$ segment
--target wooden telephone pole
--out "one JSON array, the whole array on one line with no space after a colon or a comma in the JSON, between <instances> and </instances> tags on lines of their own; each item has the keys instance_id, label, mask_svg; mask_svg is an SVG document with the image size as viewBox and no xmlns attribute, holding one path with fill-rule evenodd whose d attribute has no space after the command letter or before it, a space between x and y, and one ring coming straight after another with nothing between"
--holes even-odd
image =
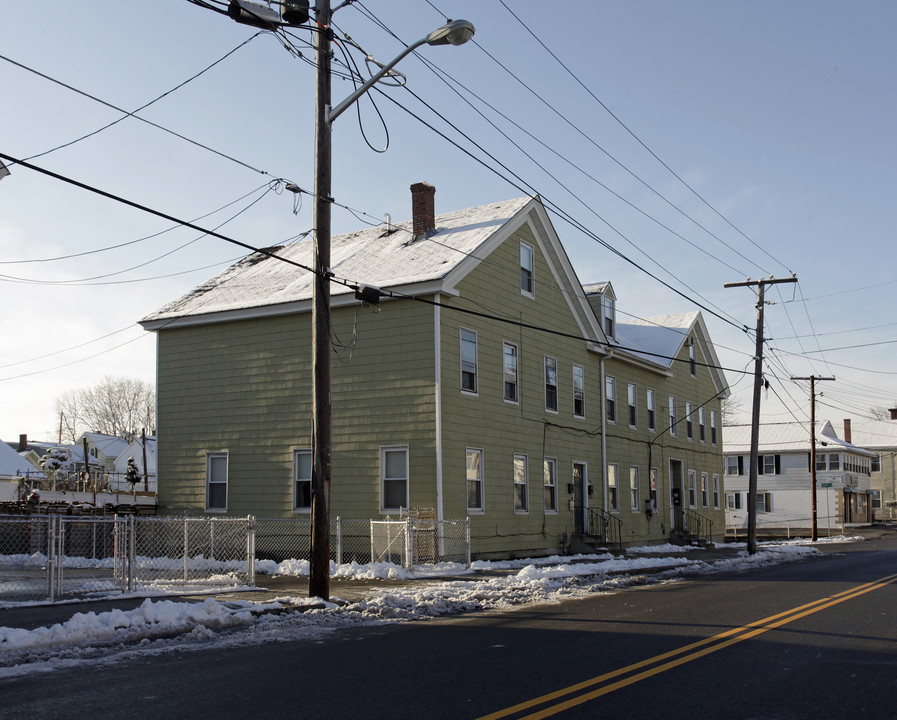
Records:
<instances>
[{"instance_id":1,"label":"wooden telephone pole","mask_svg":"<svg viewBox=\"0 0 897 720\"><path fill-rule=\"evenodd\" d=\"M751 447L747 504L748 516L748 551L750 555L755 554L757 549L756 530L756 513L758 462L759 418L761 392L763 384L762 375L764 314L765 300L765 285L797 282L796 275L790 278L771 278L753 281L749 279L743 282L725 284L724 288L757 286L758 290L756 340L754 362L754 381L752 411Z\"/></svg>"},{"instance_id":2,"label":"wooden telephone pole","mask_svg":"<svg viewBox=\"0 0 897 720\"><path fill-rule=\"evenodd\" d=\"M810 415L810 425L811 447L810 459L811 477L811 515L812 519L811 530L811 538L814 543L818 539L817 516L816 449L815 420L815 383L817 380L822 381L834 381L835 377L819 377L812 375L808 377L791 377L791 380L810 380L810 398L811 402Z\"/></svg>"}]
</instances>

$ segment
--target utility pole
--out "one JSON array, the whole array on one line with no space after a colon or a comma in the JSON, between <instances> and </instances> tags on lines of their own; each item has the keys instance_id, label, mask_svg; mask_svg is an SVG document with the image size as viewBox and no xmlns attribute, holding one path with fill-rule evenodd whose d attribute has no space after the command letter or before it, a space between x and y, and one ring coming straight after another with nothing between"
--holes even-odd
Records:
<instances>
[{"instance_id":1,"label":"utility pole","mask_svg":"<svg viewBox=\"0 0 897 720\"><path fill-rule=\"evenodd\" d=\"M756 512L758 461L759 421L761 392L763 384L762 375L765 290L766 285L797 282L796 275L789 278L772 278L753 281L749 279L743 282L725 284L724 288L757 286L758 290L756 342L754 360L754 382L752 408L751 445L747 506L748 512L748 551L750 555L755 554L757 549L756 528Z\"/></svg>"},{"instance_id":2,"label":"utility pole","mask_svg":"<svg viewBox=\"0 0 897 720\"><path fill-rule=\"evenodd\" d=\"M312 352L313 391L312 396L313 436L312 440L313 458L311 489L311 511L312 527L309 584L309 596L329 599L330 551L330 518L329 505L331 474L331 453L332 447L331 418L330 297L331 231L331 128L328 115L331 103L331 15L330 0L316 0L317 41L316 46L317 80L316 105L315 194L314 224L315 232L314 284L312 310L313 333Z\"/></svg>"},{"instance_id":3,"label":"utility pole","mask_svg":"<svg viewBox=\"0 0 897 720\"><path fill-rule=\"evenodd\" d=\"M810 380L810 397L811 401L810 416L810 425L811 447L810 459L811 475L811 515L812 519L811 530L811 538L814 543L818 540L817 517L816 448L815 421L815 383L817 380L822 381L834 381L835 377L819 377L812 375L808 377L791 377L791 380Z\"/></svg>"}]
</instances>

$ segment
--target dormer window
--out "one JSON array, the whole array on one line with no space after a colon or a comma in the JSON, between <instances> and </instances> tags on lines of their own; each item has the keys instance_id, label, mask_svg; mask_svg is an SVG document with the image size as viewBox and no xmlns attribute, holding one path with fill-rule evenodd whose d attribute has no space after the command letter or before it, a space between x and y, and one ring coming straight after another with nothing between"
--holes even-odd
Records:
<instances>
[{"instance_id":1,"label":"dormer window","mask_svg":"<svg viewBox=\"0 0 897 720\"><path fill-rule=\"evenodd\" d=\"M533 247L521 242L520 247L520 289L523 294L532 297L534 296L534 258Z\"/></svg>"},{"instance_id":2,"label":"dormer window","mask_svg":"<svg viewBox=\"0 0 897 720\"><path fill-rule=\"evenodd\" d=\"M615 302L613 298L606 294L603 297L602 301L604 320L604 329L607 337L613 339L615 336Z\"/></svg>"}]
</instances>

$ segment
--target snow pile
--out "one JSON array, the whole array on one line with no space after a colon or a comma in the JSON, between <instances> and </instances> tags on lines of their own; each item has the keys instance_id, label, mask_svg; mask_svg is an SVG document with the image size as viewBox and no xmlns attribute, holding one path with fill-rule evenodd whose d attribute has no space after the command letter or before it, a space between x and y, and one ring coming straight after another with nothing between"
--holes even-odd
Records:
<instances>
[{"instance_id":1,"label":"snow pile","mask_svg":"<svg viewBox=\"0 0 897 720\"><path fill-rule=\"evenodd\" d=\"M370 596L353 603L284 596L265 603L208 599L198 602L146 599L136 610L78 613L64 623L32 630L0 627L0 678L85 661L107 662L134 653L160 653L199 647L240 645L320 637L336 629L378 623L426 619L472 611L502 609L534 603L555 602L652 582L665 582L682 577L745 569L798 560L821 554L804 540L762 544L759 552L751 556L744 548L735 545L736 555L725 559L709 560L670 556L680 548L661 546L629 549L630 558L606 554L474 563L471 569L451 563L412 572L387 563L333 565L334 578L408 580L409 585L371 590ZM308 562L295 560L266 566L267 571L281 574L308 575ZM478 571L477 578L444 578ZM184 592L183 584L171 591ZM155 592L165 592L161 584Z\"/></svg>"}]
</instances>

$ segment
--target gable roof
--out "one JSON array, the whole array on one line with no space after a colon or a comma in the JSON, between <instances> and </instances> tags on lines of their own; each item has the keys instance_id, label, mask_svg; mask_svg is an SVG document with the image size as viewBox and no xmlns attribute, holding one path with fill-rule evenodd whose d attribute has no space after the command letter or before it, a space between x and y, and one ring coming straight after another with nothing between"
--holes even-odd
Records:
<instances>
[{"instance_id":1,"label":"gable roof","mask_svg":"<svg viewBox=\"0 0 897 720\"><path fill-rule=\"evenodd\" d=\"M538 201L528 196L442 214L436 217L436 232L425 239L413 241L411 221L388 228L381 226L335 236L331 240L331 269L336 277L383 288L400 289L404 292L432 292L441 288L441 281L470 258L481 260L477 255L485 242L521 213ZM152 330L169 325L171 320L203 317L203 322L309 310L313 291L313 274L287 262L256 252L235 263L188 293L143 318L140 323ZM300 242L266 249L279 257L312 268L314 241L307 239ZM354 299L354 291L345 285L331 283L331 294L334 304Z\"/></svg>"},{"instance_id":2,"label":"gable roof","mask_svg":"<svg viewBox=\"0 0 897 720\"><path fill-rule=\"evenodd\" d=\"M809 452L811 445L808 424L796 422L766 423L759 425L758 449L761 454L792 452ZM871 456L875 454L859 446L845 441L837 436L836 432L829 421L825 421L819 427L816 434L817 453L829 450L846 451L865 456ZM751 424L725 426L723 433L723 455L750 453L751 437Z\"/></svg>"},{"instance_id":3,"label":"gable roof","mask_svg":"<svg viewBox=\"0 0 897 720\"><path fill-rule=\"evenodd\" d=\"M851 440L856 444L866 448L885 449L897 449L897 422L888 420L851 420Z\"/></svg>"},{"instance_id":4,"label":"gable roof","mask_svg":"<svg viewBox=\"0 0 897 720\"><path fill-rule=\"evenodd\" d=\"M23 457L8 444L4 442L0 442L0 478L10 478L18 476L28 470L35 470L30 462Z\"/></svg>"}]
</instances>

